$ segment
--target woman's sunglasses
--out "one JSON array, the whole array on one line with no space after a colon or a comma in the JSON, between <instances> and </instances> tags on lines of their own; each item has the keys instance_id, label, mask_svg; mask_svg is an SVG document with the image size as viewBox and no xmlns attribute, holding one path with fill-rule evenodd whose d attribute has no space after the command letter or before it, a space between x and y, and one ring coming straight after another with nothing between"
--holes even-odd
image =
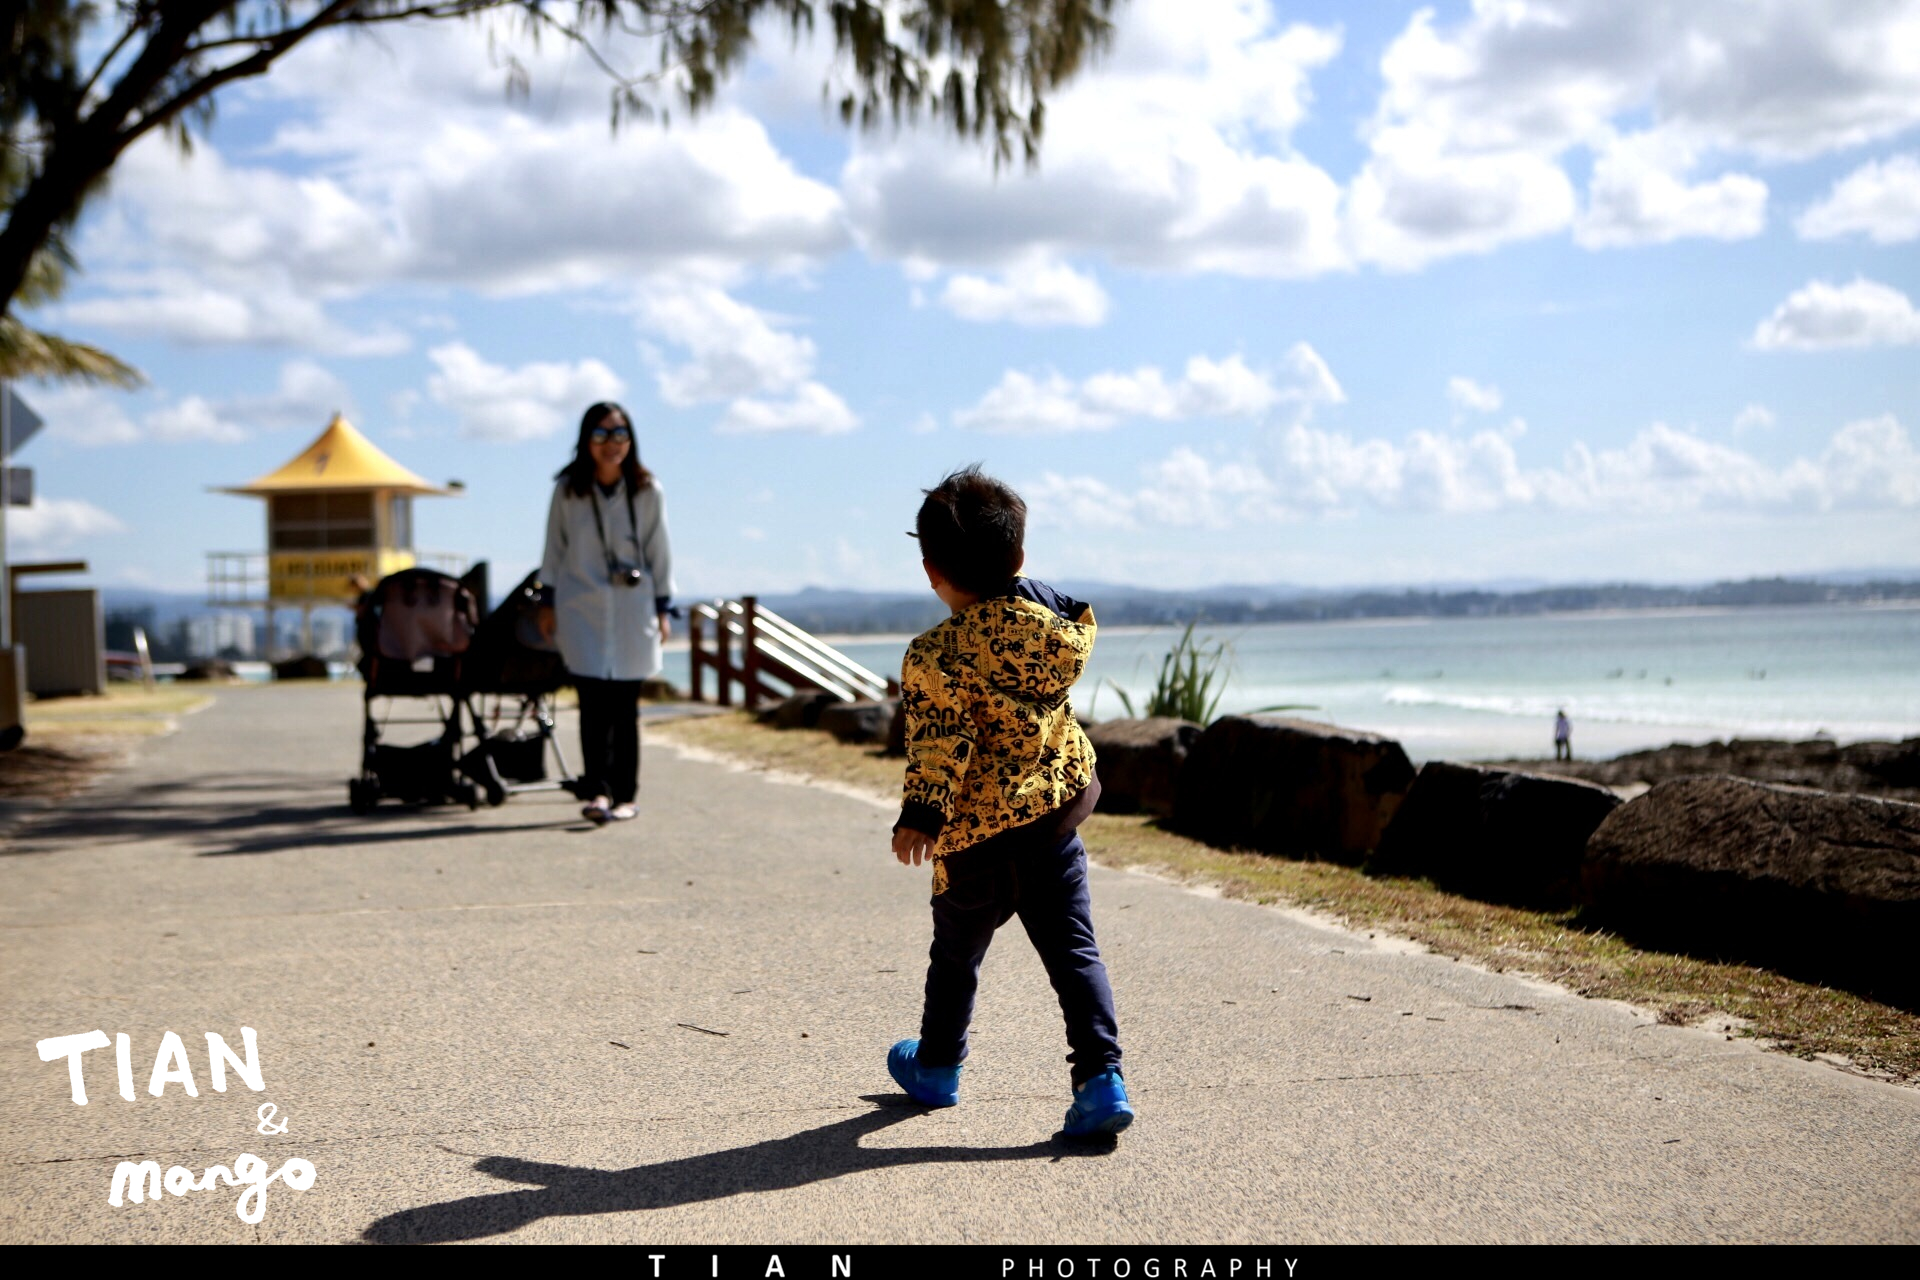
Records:
<instances>
[{"instance_id":1,"label":"woman's sunglasses","mask_svg":"<svg viewBox=\"0 0 1920 1280\"><path fill-rule=\"evenodd\" d=\"M594 427L589 434L589 443L597 445L611 441L624 443L631 442L632 436L629 427L621 427Z\"/></svg>"}]
</instances>

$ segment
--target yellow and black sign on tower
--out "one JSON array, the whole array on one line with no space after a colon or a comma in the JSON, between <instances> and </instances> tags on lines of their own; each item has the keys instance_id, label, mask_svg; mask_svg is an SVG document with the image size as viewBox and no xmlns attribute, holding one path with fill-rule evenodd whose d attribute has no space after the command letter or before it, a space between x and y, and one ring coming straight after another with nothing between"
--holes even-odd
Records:
<instances>
[{"instance_id":1,"label":"yellow and black sign on tower","mask_svg":"<svg viewBox=\"0 0 1920 1280\"><path fill-rule=\"evenodd\" d=\"M256 553L210 553L209 603L231 607L294 608L307 615L314 607L351 604L366 586L419 562L413 543L412 500L417 496L445 496L458 490L432 485L385 454L341 415L336 414L326 429L293 460L247 484L216 491L263 498L267 505L267 549L264 560Z\"/></svg>"}]
</instances>

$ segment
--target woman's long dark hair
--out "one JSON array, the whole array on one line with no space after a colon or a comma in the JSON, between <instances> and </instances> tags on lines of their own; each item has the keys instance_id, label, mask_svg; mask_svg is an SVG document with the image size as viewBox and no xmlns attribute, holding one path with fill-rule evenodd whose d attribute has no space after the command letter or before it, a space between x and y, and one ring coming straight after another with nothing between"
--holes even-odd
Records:
<instances>
[{"instance_id":1,"label":"woman's long dark hair","mask_svg":"<svg viewBox=\"0 0 1920 1280\"><path fill-rule=\"evenodd\" d=\"M589 407L583 415L572 460L556 474L555 479L567 479L570 495L577 497L587 497L595 482L595 465L590 449L590 434L608 415L617 414L625 420L633 436L627 453L621 462L621 470L629 493L636 493L654 484L653 474L640 463L637 433L633 426L634 419L622 406L612 402L600 402Z\"/></svg>"}]
</instances>

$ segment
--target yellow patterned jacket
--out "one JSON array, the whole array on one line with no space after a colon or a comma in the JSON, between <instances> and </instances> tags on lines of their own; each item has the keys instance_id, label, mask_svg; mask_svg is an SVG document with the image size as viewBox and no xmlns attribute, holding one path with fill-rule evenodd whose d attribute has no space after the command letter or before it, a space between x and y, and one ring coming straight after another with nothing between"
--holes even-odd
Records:
<instances>
[{"instance_id":1,"label":"yellow patterned jacket","mask_svg":"<svg viewBox=\"0 0 1920 1280\"><path fill-rule=\"evenodd\" d=\"M1037 820L1067 803L1094 779L1095 754L1066 699L1093 647L1096 627L1092 609L1028 578L1019 578L1010 594L982 601L956 613L911 641L904 660L901 681L908 757L899 827L910 827L935 838L933 893L946 891L946 857L994 835Z\"/></svg>"}]
</instances>

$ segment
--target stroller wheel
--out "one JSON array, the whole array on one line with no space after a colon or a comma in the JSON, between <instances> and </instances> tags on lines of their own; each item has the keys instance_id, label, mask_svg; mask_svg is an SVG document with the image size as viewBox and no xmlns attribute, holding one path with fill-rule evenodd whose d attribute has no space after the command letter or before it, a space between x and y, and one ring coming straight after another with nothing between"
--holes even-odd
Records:
<instances>
[{"instance_id":1,"label":"stroller wheel","mask_svg":"<svg viewBox=\"0 0 1920 1280\"><path fill-rule=\"evenodd\" d=\"M480 788L470 781L462 779L456 783L454 789L454 797L457 802L464 803L471 811L479 807L481 797Z\"/></svg>"},{"instance_id":2,"label":"stroller wheel","mask_svg":"<svg viewBox=\"0 0 1920 1280\"><path fill-rule=\"evenodd\" d=\"M356 814L364 814L372 811L380 797L377 783L363 778L354 778L349 781L349 802L351 811Z\"/></svg>"},{"instance_id":3,"label":"stroller wheel","mask_svg":"<svg viewBox=\"0 0 1920 1280\"><path fill-rule=\"evenodd\" d=\"M508 796L505 788L501 783L489 782L484 789L487 804L491 807L497 807L503 804Z\"/></svg>"}]
</instances>

